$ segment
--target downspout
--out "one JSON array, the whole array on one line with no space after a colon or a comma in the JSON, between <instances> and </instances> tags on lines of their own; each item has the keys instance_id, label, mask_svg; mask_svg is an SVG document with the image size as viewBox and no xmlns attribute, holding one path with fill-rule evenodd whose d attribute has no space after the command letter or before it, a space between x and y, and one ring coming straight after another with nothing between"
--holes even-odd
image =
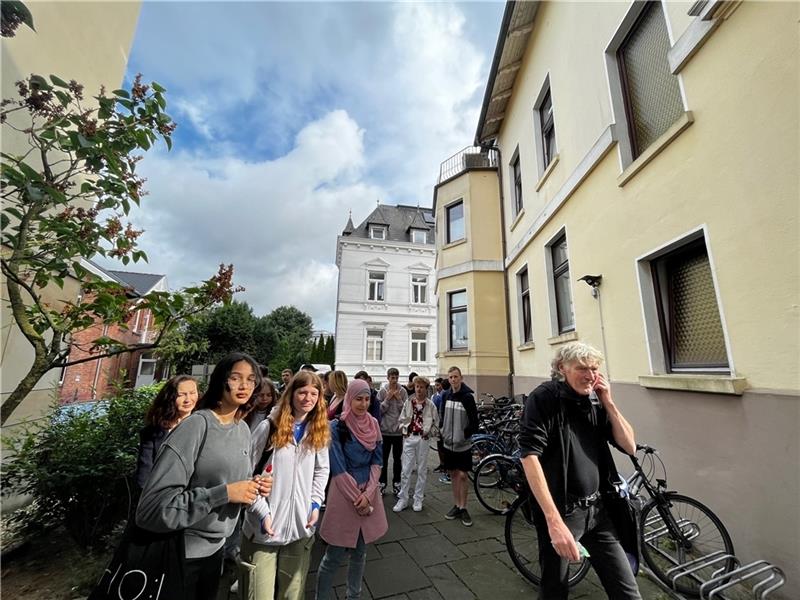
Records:
<instances>
[{"instance_id":1,"label":"downspout","mask_svg":"<svg viewBox=\"0 0 800 600\"><path fill-rule=\"evenodd\" d=\"M99 379L100 372L103 360L103 358L99 358L97 361L97 365L92 386L91 400L97 400L97 387ZM103 330L102 336L106 337L108 333L108 325L104 325Z\"/></svg>"},{"instance_id":2,"label":"downspout","mask_svg":"<svg viewBox=\"0 0 800 600\"><path fill-rule=\"evenodd\" d=\"M513 400L514 396L514 375L515 371L510 318L510 292L506 264L507 252L506 227L504 205L504 193L502 171L502 157L500 148L495 143L488 145L481 144L481 148L496 151L497 155L497 169L499 193L500 223L501 221L501 243L503 274L503 283L505 298L505 316L508 360L509 362L509 371L507 381L508 396Z\"/></svg>"}]
</instances>

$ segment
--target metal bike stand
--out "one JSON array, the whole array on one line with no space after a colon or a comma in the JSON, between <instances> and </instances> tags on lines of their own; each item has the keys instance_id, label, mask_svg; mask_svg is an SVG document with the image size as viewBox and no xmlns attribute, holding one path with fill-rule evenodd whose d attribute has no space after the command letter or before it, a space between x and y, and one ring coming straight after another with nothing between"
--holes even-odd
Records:
<instances>
[{"instance_id":1,"label":"metal bike stand","mask_svg":"<svg viewBox=\"0 0 800 600\"><path fill-rule=\"evenodd\" d=\"M700 596L702 600L711 600L715 598L724 598L721 591L739 586L746 590L745 583L755 584L750 591L754 600L763 600L773 591L784 585L786 577L780 568L763 560L747 564L729 572L711 579L700 586ZM769 585L773 580L777 581Z\"/></svg>"},{"instance_id":2,"label":"metal bike stand","mask_svg":"<svg viewBox=\"0 0 800 600\"><path fill-rule=\"evenodd\" d=\"M711 577L714 579L725 573L725 563L731 560L737 568L741 565L739 561L734 555L727 554L722 551L716 551L707 555L669 569L665 574L668 576L672 575L671 582L672 589L677 589L677 582L680 578L689 577L700 584L704 584L707 580L702 579L695 573L719 563L723 563L719 568L712 572Z\"/></svg>"}]
</instances>

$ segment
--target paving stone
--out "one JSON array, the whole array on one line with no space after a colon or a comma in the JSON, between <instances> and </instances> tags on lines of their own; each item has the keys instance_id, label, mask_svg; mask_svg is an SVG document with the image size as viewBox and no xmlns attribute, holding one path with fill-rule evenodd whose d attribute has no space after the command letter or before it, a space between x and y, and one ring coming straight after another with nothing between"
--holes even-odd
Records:
<instances>
[{"instance_id":1,"label":"paving stone","mask_svg":"<svg viewBox=\"0 0 800 600\"><path fill-rule=\"evenodd\" d=\"M425 568L425 572L432 582L434 586L444 600L473 600L475 597L464 584L449 567L446 563Z\"/></svg>"},{"instance_id":2,"label":"paving stone","mask_svg":"<svg viewBox=\"0 0 800 600\"><path fill-rule=\"evenodd\" d=\"M407 593L411 591L432 586L430 581L424 573L409 556L397 556L373 561L367 564L364 576L370 591L374 598L384 598L392 595Z\"/></svg>"},{"instance_id":3,"label":"paving stone","mask_svg":"<svg viewBox=\"0 0 800 600\"><path fill-rule=\"evenodd\" d=\"M419 590L416 590L408 594L409 600L442 600L442 597L437 591L434 587L430 587Z\"/></svg>"},{"instance_id":4,"label":"paving stone","mask_svg":"<svg viewBox=\"0 0 800 600\"><path fill-rule=\"evenodd\" d=\"M487 554L494 554L505 550L505 544L496 538L489 539L465 543L458 546L459 550L468 556L477 556Z\"/></svg>"},{"instance_id":5,"label":"paving stone","mask_svg":"<svg viewBox=\"0 0 800 600\"><path fill-rule=\"evenodd\" d=\"M505 600L531 600L533 587L491 554L477 558L468 558L451 562L447 564L474 595L480 599L501 598Z\"/></svg>"},{"instance_id":6,"label":"paving stone","mask_svg":"<svg viewBox=\"0 0 800 600\"><path fill-rule=\"evenodd\" d=\"M397 542L390 542L388 543L378 543L377 548L382 558L388 558L394 556L406 554L404 548Z\"/></svg>"},{"instance_id":7,"label":"paving stone","mask_svg":"<svg viewBox=\"0 0 800 600\"><path fill-rule=\"evenodd\" d=\"M431 535L431 536L415 538L403 541L402 546L410 557L420 566L425 567L450 561L466 557L466 555L455 546L447 540L442 538L441 535Z\"/></svg>"},{"instance_id":8,"label":"paving stone","mask_svg":"<svg viewBox=\"0 0 800 600\"><path fill-rule=\"evenodd\" d=\"M449 521L444 519L440 522L433 525L454 544L459 545L464 543L493 538L495 538L502 534L502 528L498 527L497 523L484 519L473 517L473 526L469 527L464 526L459 519Z\"/></svg>"}]
</instances>

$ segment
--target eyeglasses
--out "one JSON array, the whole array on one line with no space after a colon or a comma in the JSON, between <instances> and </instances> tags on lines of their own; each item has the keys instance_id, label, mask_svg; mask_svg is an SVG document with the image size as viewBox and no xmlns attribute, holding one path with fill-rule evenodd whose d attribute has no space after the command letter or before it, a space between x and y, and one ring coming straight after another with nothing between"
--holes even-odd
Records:
<instances>
[{"instance_id":1,"label":"eyeglasses","mask_svg":"<svg viewBox=\"0 0 800 600\"><path fill-rule=\"evenodd\" d=\"M256 383L256 379L253 377L245 379L237 375L233 375L228 378L228 383L234 387L238 387L243 384L247 387L255 387Z\"/></svg>"}]
</instances>

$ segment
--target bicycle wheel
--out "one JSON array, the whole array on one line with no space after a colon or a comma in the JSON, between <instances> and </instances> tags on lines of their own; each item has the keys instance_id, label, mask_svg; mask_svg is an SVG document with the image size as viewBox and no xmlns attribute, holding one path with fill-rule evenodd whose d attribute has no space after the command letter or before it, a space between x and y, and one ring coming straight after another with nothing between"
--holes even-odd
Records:
<instances>
[{"instance_id":1,"label":"bicycle wheel","mask_svg":"<svg viewBox=\"0 0 800 600\"><path fill-rule=\"evenodd\" d=\"M657 577L668 586L672 586L671 576L666 571L676 566L718 551L733 555L734 549L730 536L719 518L706 506L693 498L672 492L663 494L666 502L662 507L654 497L642 508L641 519L642 555L648 566ZM714 573L719 575L734 568L733 560L717 564L695 573L696 578L686 577L678 580L676 591L687 595L698 596L700 584L713 576L714 571L723 568L722 572Z\"/></svg>"},{"instance_id":2,"label":"bicycle wheel","mask_svg":"<svg viewBox=\"0 0 800 600\"><path fill-rule=\"evenodd\" d=\"M472 469L468 474L469 478L474 481L474 476L475 470L480 461L490 454L498 452L498 446L496 440L489 438L483 438L476 441L472 442L471 448L472 458Z\"/></svg>"},{"instance_id":3,"label":"bicycle wheel","mask_svg":"<svg viewBox=\"0 0 800 600\"><path fill-rule=\"evenodd\" d=\"M505 514L510 508L520 489L520 483L524 481L524 475L518 463L513 459L501 454L493 454L484 458L479 464L475 471L474 486L477 499L486 509L495 514Z\"/></svg>"},{"instance_id":4,"label":"bicycle wheel","mask_svg":"<svg viewBox=\"0 0 800 600\"><path fill-rule=\"evenodd\" d=\"M517 569L527 580L538 586L541 581L541 571L539 561L538 535L533 521L531 504L534 500L532 496L526 495L517 498L506 514L505 533L505 540L507 551ZM578 563L570 563L568 581L570 586L574 586L584 578L590 567L588 560L583 559Z\"/></svg>"}]
</instances>

